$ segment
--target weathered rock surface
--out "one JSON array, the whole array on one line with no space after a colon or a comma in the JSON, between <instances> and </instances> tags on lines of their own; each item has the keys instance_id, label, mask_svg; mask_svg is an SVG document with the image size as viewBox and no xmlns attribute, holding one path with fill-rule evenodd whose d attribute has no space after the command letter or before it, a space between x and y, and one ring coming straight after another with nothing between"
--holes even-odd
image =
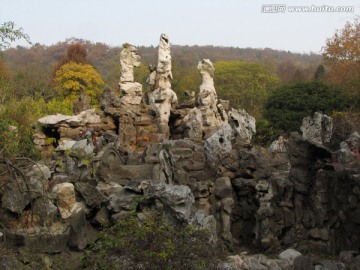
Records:
<instances>
[{"instance_id":1,"label":"weathered rock surface","mask_svg":"<svg viewBox=\"0 0 360 270\"><path fill-rule=\"evenodd\" d=\"M201 105L215 110L217 105L217 94L214 86L214 82L213 78L215 69L213 65L209 59L204 59L198 63L198 70L199 70L202 77L202 83L200 86L200 90L198 98L198 103Z\"/></svg>"},{"instance_id":2,"label":"weathered rock surface","mask_svg":"<svg viewBox=\"0 0 360 270\"><path fill-rule=\"evenodd\" d=\"M19 214L23 212L24 208L29 204L31 197L31 192L30 188L28 184L28 179L18 177L20 178L14 179L6 184L3 188L2 207Z\"/></svg>"},{"instance_id":3,"label":"weathered rock surface","mask_svg":"<svg viewBox=\"0 0 360 270\"><path fill-rule=\"evenodd\" d=\"M204 127L209 127L216 128L222 125L225 119L222 118L221 111L218 106L218 100L216 90L215 90L213 77L215 68L209 59L204 59L199 62L197 67L200 72L202 79L202 83L199 88L198 102L200 110L201 110L202 114L203 123L202 123Z\"/></svg>"},{"instance_id":4,"label":"weathered rock surface","mask_svg":"<svg viewBox=\"0 0 360 270\"><path fill-rule=\"evenodd\" d=\"M52 115L46 116L38 120L39 125L58 125L62 123L67 124L74 127L79 126L84 126L87 124L94 124L101 123L100 117L96 114L95 109L88 109L90 110L83 111L76 115L72 116L60 115L62 114Z\"/></svg>"},{"instance_id":5,"label":"weathered rock surface","mask_svg":"<svg viewBox=\"0 0 360 270\"><path fill-rule=\"evenodd\" d=\"M169 213L171 218L173 218L178 222L189 222L193 203L194 203L194 198L189 187L181 185L172 185L159 183L157 184L153 184L148 187L145 192L145 199L150 201L156 199L160 201L164 206L165 211Z\"/></svg>"},{"instance_id":6,"label":"weathered rock surface","mask_svg":"<svg viewBox=\"0 0 360 270\"><path fill-rule=\"evenodd\" d=\"M232 146L233 132L232 128L230 124L225 124L219 128L212 136L205 141L205 148L204 146L206 156L209 163L210 167L216 167L215 164L220 160L228 156L232 150Z\"/></svg>"},{"instance_id":7,"label":"weathered rock surface","mask_svg":"<svg viewBox=\"0 0 360 270\"><path fill-rule=\"evenodd\" d=\"M131 190L124 188L119 188L108 197L109 201L108 209L113 212L119 212L122 210L126 210L128 211L136 206L137 202L140 198L142 196L138 192L134 192Z\"/></svg>"},{"instance_id":8,"label":"weathered rock surface","mask_svg":"<svg viewBox=\"0 0 360 270\"><path fill-rule=\"evenodd\" d=\"M125 43L121 52L120 53L120 58L121 72L120 83L130 82L134 82L134 75L133 68L136 67L140 67L141 63L140 54L139 56L138 51L135 46L131 45L132 44Z\"/></svg>"},{"instance_id":9,"label":"weathered rock surface","mask_svg":"<svg viewBox=\"0 0 360 270\"><path fill-rule=\"evenodd\" d=\"M54 186L53 190L52 190L55 195L56 199L56 204L60 212L62 218L65 219L69 218L72 214L75 207L76 200L75 193L74 185L70 183L61 183Z\"/></svg>"},{"instance_id":10,"label":"weathered rock surface","mask_svg":"<svg viewBox=\"0 0 360 270\"><path fill-rule=\"evenodd\" d=\"M308 116L303 119L302 125L300 129L302 132L304 139L307 139L315 143L323 144L330 143L331 138L333 133L333 122L332 118L319 112L315 112L313 117Z\"/></svg>"},{"instance_id":11,"label":"weathered rock surface","mask_svg":"<svg viewBox=\"0 0 360 270\"><path fill-rule=\"evenodd\" d=\"M208 231L209 235L209 243L212 244L216 244L218 240L217 233L217 225L216 227L217 222L214 216L212 215L206 215L204 211L200 210L195 213L193 218L191 222L193 224L200 227L202 229L204 229Z\"/></svg>"},{"instance_id":12,"label":"weathered rock surface","mask_svg":"<svg viewBox=\"0 0 360 270\"><path fill-rule=\"evenodd\" d=\"M183 120L187 129L188 129L187 133L185 136L190 138L193 139L202 139L203 137L203 125L202 114L201 110L197 108L192 108L184 118Z\"/></svg>"},{"instance_id":13,"label":"weathered rock surface","mask_svg":"<svg viewBox=\"0 0 360 270\"><path fill-rule=\"evenodd\" d=\"M171 79L173 78L172 73L172 68L170 48L170 44L168 35L163 33L160 37L160 41L159 46L158 53L157 74L162 74L167 78Z\"/></svg>"},{"instance_id":14,"label":"weathered rock surface","mask_svg":"<svg viewBox=\"0 0 360 270\"><path fill-rule=\"evenodd\" d=\"M75 188L80 194L85 201L86 205L91 208L98 209L100 209L103 203L106 202L107 198L99 191L93 186L87 183L82 182L79 182L75 183Z\"/></svg>"},{"instance_id":15,"label":"weathered rock surface","mask_svg":"<svg viewBox=\"0 0 360 270\"><path fill-rule=\"evenodd\" d=\"M248 143L250 143L251 139L252 139L252 135L256 133L256 121L254 117L250 115L243 109L244 110L239 110L231 109L228 114L229 118L229 122L232 127L234 131L235 136Z\"/></svg>"}]
</instances>

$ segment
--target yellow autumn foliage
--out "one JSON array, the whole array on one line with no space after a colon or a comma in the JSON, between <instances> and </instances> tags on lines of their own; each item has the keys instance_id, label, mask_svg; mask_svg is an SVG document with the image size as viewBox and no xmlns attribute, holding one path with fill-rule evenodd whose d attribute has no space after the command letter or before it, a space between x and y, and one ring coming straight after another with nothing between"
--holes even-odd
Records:
<instances>
[{"instance_id":1,"label":"yellow autumn foliage","mask_svg":"<svg viewBox=\"0 0 360 270\"><path fill-rule=\"evenodd\" d=\"M54 79L55 85L55 90L59 93L61 97L72 102L76 100L79 96L80 90L82 86L90 99L91 105L96 106L98 105L98 98L103 90L105 84L98 72L91 65L87 64L81 64L70 62L60 67L57 71Z\"/></svg>"}]
</instances>

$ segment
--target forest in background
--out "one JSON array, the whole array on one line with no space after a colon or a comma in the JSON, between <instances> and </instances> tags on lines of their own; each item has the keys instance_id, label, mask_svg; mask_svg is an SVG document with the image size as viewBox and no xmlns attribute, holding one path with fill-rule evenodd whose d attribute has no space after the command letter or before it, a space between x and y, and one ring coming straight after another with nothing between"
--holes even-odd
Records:
<instances>
[{"instance_id":1,"label":"forest in background","mask_svg":"<svg viewBox=\"0 0 360 270\"><path fill-rule=\"evenodd\" d=\"M323 54L302 54L273 50L268 48L262 49L208 46L179 46L174 44L171 48L173 73L172 89L177 93L181 102L185 90L197 91L202 81L196 64L205 57L213 61L215 68L215 86L219 98L230 100L232 107L245 109L257 119L257 134L255 140L262 145L266 145L278 136L300 128L302 118L316 111L323 111L346 122L345 134L351 131L347 120L356 121L360 94L360 70L359 66L360 44L360 26L357 20L353 23L349 22L331 38L324 42ZM111 47L103 43L95 43L75 38L71 38L48 47L37 43L28 48L23 47L7 48L0 53L0 154L31 155L32 135L31 127L38 118L47 114L72 112L72 102L77 96L81 87L92 97L92 104L96 106L106 84L116 91L120 75L120 66L119 55L122 47ZM143 92L146 92L146 79L149 73L148 64L157 64L157 47L138 46L142 64L135 72L135 81L143 83ZM15 135L8 130L10 125L18 128L19 132ZM80 76L70 78L75 73Z\"/></svg>"},{"instance_id":2,"label":"forest in background","mask_svg":"<svg viewBox=\"0 0 360 270\"><path fill-rule=\"evenodd\" d=\"M196 70L197 63L203 59L209 59L213 62L226 61L241 61L251 63L259 63L264 65L272 74L277 75L283 84L309 80L313 78L314 73L321 62L321 55L312 53L308 54L291 53L291 52L273 50L268 48L261 49L226 47L208 46L184 46L172 45L171 49L174 78L172 84L175 91L182 91L176 87L182 85L182 79L191 72L195 71L200 79L200 75ZM26 83L32 85L50 81L52 77L54 68L66 54L69 45L79 43L83 45L87 51L87 58L90 64L92 64L100 74L105 82L112 87L116 88L120 77L120 67L119 56L122 46L115 47L111 47L103 43L94 43L85 40L70 38L65 41L49 46L42 45L38 43L29 48L19 46L15 48L10 48L4 51L4 59L15 80L23 80L27 79ZM138 81L141 81L148 73L147 65L151 64L156 65L157 61L157 47L151 47L139 46L138 48L143 67L137 71ZM185 84L185 88L193 88L189 90L197 91L199 84L189 86Z\"/></svg>"}]
</instances>

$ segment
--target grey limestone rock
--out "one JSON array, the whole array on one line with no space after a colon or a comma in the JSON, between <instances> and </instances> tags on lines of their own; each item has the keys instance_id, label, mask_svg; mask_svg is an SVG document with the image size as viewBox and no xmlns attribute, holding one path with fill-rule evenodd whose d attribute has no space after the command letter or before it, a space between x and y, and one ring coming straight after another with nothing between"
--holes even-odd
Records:
<instances>
[{"instance_id":1,"label":"grey limestone rock","mask_svg":"<svg viewBox=\"0 0 360 270\"><path fill-rule=\"evenodd\" d=\"M301 130L303 134L303 138L313 142L316 143L322 144L326 143L330 143L330 142L333 132L334 127L333 126L333 122L332 118L319 112L315 112L313 117L308 116L303 119L302 125L300 129Z\"/></svg>"},{"instance_id":2,"label":"grey limestone rock","mask_svg":"<svg viewBox=\"0 0 360 270\"><path fill-rule=\"evenodd\" d=\"M190 217L193 203L194 203L194 198L189 187L182 185L173 185L161 183L151 184L145 191L145 198L148 200L153 200L157 199L163 203L165 209L171 216L175 220L181 223L184 222L188 223L190 221Z\"/></svg>"}]
</instances>

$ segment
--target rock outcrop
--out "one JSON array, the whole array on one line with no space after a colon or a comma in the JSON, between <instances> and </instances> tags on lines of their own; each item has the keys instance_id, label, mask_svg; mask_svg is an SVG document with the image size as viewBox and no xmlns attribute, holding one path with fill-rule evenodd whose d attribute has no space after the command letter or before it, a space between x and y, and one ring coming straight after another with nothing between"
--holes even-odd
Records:
<instances>
[{"instance_id":1,"label":"rock outcrop","mask_svg":"<svg viewBox=\"0 0 360 270\"><path fill-rule=\"evenodd\" d=\"M358 162L359 133L355 133L341 143L341 149L333 152L327 148L332 135L332 122L330 118L319 113L303 121L303 136L293 132L287 140L281 137L268 150L252 144L252 138L256 131L256 120L244 110L229 108L229 102L217 99L213 78L214 68L210 60L205 59L197 65L203 79L196 105L194 94L189 92L187 101L176 107L177 97L171 87L171 60L169 38L161 34L157 67L151 67L147 83L148 103L142 102L142 88L134 81L133 68L141 64L135 46L125 44L120 57L122 71L120 80L121 98L110 88L105 89L99 110L89 109L72 116L60 115L47 116L38 120L38 129L33 142L45 153L50 149L51 157L46 164L32 164L14 171L7 169L1 176L0 237L15 245L35 247L44 252L54 253L63 251L68 247L79 251L98 238L98 229L129 218L135 210L139 218L154 210L163 212L168 222L175 225L194 224L209 230L209 244L222 243L231 251L239 248L274 253L289 247L296 248L281 253L278 258L269 259L263 255L250 255L242 254L229 257L218 265L219 269L307 269L315 263L320 267L340 267L342 262L351 265L359 261L358 249L360 216L359 204L360 196L360 168ZM341 263L324 260L316 262L300 253L309 252L316 254L339 254L342 250Z\"/></svg>"}]
</instances>

